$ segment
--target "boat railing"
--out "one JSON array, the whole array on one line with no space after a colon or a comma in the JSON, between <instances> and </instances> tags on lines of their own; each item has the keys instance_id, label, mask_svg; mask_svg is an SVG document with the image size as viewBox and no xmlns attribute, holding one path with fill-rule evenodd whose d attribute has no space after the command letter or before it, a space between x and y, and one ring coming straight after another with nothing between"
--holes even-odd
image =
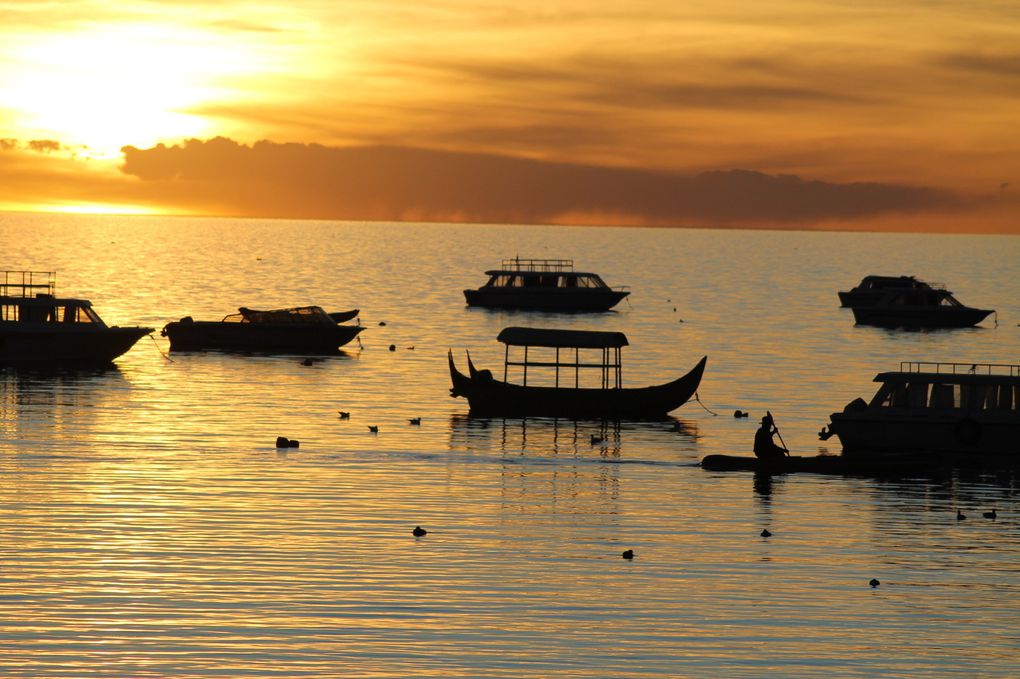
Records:
<instances>
[{"instance_id":1,"label":"boat railing","mask_svg":"<svg viewBox=\"0 0 1020 679\"><path fill-rule=\"evenodd\" d=\"M26 271L8 270L2 272L2 281L0 281L0 296L21 297L25 298L34 297L39 294L55 295L55 282L56 272L48 271Z\"/></svg>"},{"instance_id":2,"label":"boat railing","mask_svg":"<svg viewBox=\"0 0 1020 679\"><path fill-rule=\"evenodd\" d=\"M545 272L554 272L573 271L573 259L545 259L521 258L517 257L509 259L502 259L501 266L502 270L522 271Z\"/></svg>"},{"instance_id":3,"label":"boat railing","mask_svg":"<svg viewBox=\"0 0 1020 679\"><path fill-rule=\"evenodd\" d=\"M983 375L1020 376L1020 365L1010 364L975 363L924 362L918 361L900 362L900 372L911 373L926 373L964 375L969 374Z\"/></svg>"}]
</instances>

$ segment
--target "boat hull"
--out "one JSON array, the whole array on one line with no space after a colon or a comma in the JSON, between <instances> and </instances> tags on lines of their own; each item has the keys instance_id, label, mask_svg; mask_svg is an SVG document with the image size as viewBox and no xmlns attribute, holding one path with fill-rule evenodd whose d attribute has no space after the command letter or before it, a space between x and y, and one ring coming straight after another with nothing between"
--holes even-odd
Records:
<instances>
[{"instance_id":1,"label":"boat hull","mask_svg":"<svg viewBox=\"0 0 1020 679\"><path fill-rule=\"evenodd\" d=\"M1009 457L1020 460L1020 420L1015 413L996 413L987 411L957 412L910 417L877 413L873 411L832 413L830 431L839 438L844 453L903 452L952 453L988 456Z\"/></svg>"},{"instance_id":2,"label":"boat hull","mask_svg":"<svg viewBox=\"0 0 1020 679\"><path fill-rule=\"evenodd\" d=\"M583 311L596 312L609 310L627 296L629 292L601 288L581 289L571 289L549 288L535 291L519 288L478 288L480 289L463 290L468 306L491 308L545 310L550 311Z\"/></svg>"},{"instance_id":3,"label":"boat hull","mask_svg":"<svg viewBox=\"0 0 1020 679\"><path fill-rule=\"evenodd\" d=\"M249 323L194 321L176 321L166 325L162 333L169 338L171 351L200 351L207 350L303 353L333 353L356 338L364 328L357 326L281 323Z\"/></svg>"},{"instance_id":4,"label":"boat hull","mask_svg":"<svg viewBox=\"0 0 1020 679\"><path fill-rule=\"evenodd\" d=\"M778 474L795 473L810 473L844 475L894 475L915 473L943 468L942 461L938 459L915 457L863 457L853 458L835 455L824 455L804 457L792 456L774 460L764 460L753 457L724 455L709 455L702 460L701 467L709 471L750 471L758 473Z\"/></svg>"},{"instance_id":5,"label":"boat hull","mask_svg":"<svg viewBox=\"0 0 1020 679\"><path fill-rule=\"evenodd\" d=\"M858 324L885 327L926 328L958 328L974 326L984 320L993 311L966 307L939 307L925 306L913 307L902 305L895 306L856 306L851 309Z\"/></svg>"},{"instance_id":6,"label":"boat hull","mask_svg":"<svg viewBox=\"0 0 1020 679\"><path fill-rule=\"evenodd\" d=\"M642 388L594 389L587 388L531 387L507 383L493 379L488 371L472 371L470 376L460 373L455 367L451 352L449 360L452 383L451 395L468 398L471 415L485 417L559 417L579 419L662 419L688 401L698 389L708 357L703 357L694 368L681 378L665 384Z\"/></svg>"},{"instance_id":7,"label":"boat hull","mask_svg":"<svg viewBox=\"0 0 1020 679\"><path fill-rule=\"evenodd\" d=\"M50 327L34 328L22 323L0 324L0 362L5 364L108 363L127 352L139 339L152 332L153 328L137 327L101 327L91 328L84 324L75 324L69 327L60 327L64 324L42 324Z\"/></svg>"}]
</instances>

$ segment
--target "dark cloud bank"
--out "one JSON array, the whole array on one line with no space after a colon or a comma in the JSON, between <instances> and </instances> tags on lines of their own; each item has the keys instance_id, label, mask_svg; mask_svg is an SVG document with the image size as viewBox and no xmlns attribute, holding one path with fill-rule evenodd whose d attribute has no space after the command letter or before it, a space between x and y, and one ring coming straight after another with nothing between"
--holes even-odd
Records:
<instances>
[{"instance_id":1,"label":"dark cloud bank","mask_svg":"<svg viewBox=\"0 0 1020 679\"><path fill-rule=\"evenodd\" d=\"M584 215L605 223L700 226L805 225L830 221L861 220L883 215L961 208L962 200L950 192L930 188L874 183L833 183L805 180L793 175L774 176L747 170L714 171L693 175L540 161L510 157L383 146L339 148L262 141L249 146L222 138L144 149L125 146L123 172L141 180L140 188L149 200L192 212L271 217L370 220L465 221L503 223L557 223Z\"/></svg>"}]
</instances>

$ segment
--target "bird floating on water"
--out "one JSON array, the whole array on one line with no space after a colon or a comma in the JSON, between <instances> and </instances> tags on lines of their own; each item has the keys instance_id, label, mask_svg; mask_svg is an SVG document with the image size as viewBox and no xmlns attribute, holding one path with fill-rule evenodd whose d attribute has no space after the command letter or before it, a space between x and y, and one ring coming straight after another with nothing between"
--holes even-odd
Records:
<instances>
[{"instance_id":1,"label":"bird floating on water","mask_svg":"<svg viewBox=\"0 0 1020 679\"><path fill-rule=\"evenodd\" d=\"M869 581L869 583L872 588L876 588L877 587L881 584L879 580L874 578Z\"/></svg>"},{"instance_id":2,"label":"bird floating on water","mask_svg":"<svg viewBox=\"0 0 1020 679\"><path fill-rule=\"evenodd\" d=\"M417 526L413 529L412 534L416 537L421 537L427 535L427 530L426 530L419 526Z\"/></svg>"},{"instance_id":3,"label":"bird floating on water","mask_svg":"<svg viewBox=\"0 0 1020 679\"><path fill-rule=\"evenodd\" d=\"M962 511L958 510L957 513L956 518L959 522L959 520L965 520L967 516L963 514Z\"/></svg>"},{"instance_id":4,"label":"bird floating on water","mask_svg":"<svg viewBox=\"0 0 1020 679\"><path fill-rule=\"evenodd\" d=\"M378 426L374 425L368 425L368 428L371 433L378 433L379 429Z\"/></svg>"},{"instance_id":5,"label":"bird floating on water","mask_svg":"<svg viewBox=\"0 0 1020 679\"><path fill-rule=\"evenodd\" d=\"M634 554L633 550L629 549L624 551L621 555L623 559L631 560L634 558Z\"/></svg>"},{"instance_id":6,"label":"bird floating on water","mask_svg":"<svg viewBox=\"0 0 1020 679\"><path fill-rule=\"evenodd\" d=\"M740 409L734 411L734 418L745 418L749 417L749 413L745 411L738 410Z\"/></svg>"},{"instance_id":7,"label":"bird floating on water","mask_svg":"<svg viewBox=\"0 0 1020 679\"><path fill-rule=\"evenodd\" d=\"M771 537L772 533L767 529L763 529L761 533L760 534L761 537L766 538Z\"/></svg>"},{"instance_id":8,"label":"bird floating on water","mask_svg":"<svg viewBox=\"0 0 1020 679\"><path fill-rule=\"evenodd\" d=\"M995 509L994 508L990 511L982 513L984 518L993 519L993 520L997 518L997 513Z\"/></svg>"},{"instance_id":9,"label":"bird floating on water","mask_svg":"<svg viewBox=\"0 0 1020 679\"><path fill-rule=\"evenodd\" d=\"M311 366L315 363L314 362L311 358L306 358L302 361L302 365L307 366Z\"/></svg>"},{"instance_id":10,"label":"bird floating on water","mask_svg":"<svg viewBox=\"0 0 1020 679\"><path fill-rule=\"evenodd\" d=\"M350 419L350 412L346 411L338 411L340 419Z\"/></svg>"},{"instance_id":11,"label":"bird floating on water","mask_svg":"<svg viewBox=\"0 0 1020 679\"><path fill-rule=\"evenodd\" d=\"M422 418L419 417L415 418L409 418L408 422L412 425L420 425L421 423L421 419Z\"/></svg>"}]
</instances>

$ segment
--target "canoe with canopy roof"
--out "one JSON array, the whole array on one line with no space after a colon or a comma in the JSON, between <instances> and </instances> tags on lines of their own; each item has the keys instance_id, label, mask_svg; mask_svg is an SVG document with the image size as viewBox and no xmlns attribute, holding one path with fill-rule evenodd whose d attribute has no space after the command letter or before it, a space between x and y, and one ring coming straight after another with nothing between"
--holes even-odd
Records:
<instances>
[{"instance_id":1,"label":"canoe with canopy roof","mask_svg":"<svg viewBox=\"0 0 1020 679\"><path fill-rule=\"evenodd\" d=\"M504 375L502 380L497 380L489 370L478 370L467 355L469 374L465 375L455 367L452 350L447 354L452 383L451 396L468 398L471 415L518 417L526 416L625 419L660 419L688 401L698 389L707 360L704 356L687 374L668 383L640 388L623 388L622 382L621 348L630 344L622 332L611 332L508 327L496 339L505 345ZM588 374L596 372L600 380L597 387L582 386L581 370ZM552 385L535 385L535 368L543 368L542 377L548 382L552 371ZM522 384L508 382L510 368L522 370ZM511 354L511 347L523 350L523 361ZM543 356L536 360L532 349L543 349ZM600 352L599 360L588 358L589 352ZM552 360L548 360L548 349L554 350ZM533 384L528 384L530 368Z\"/></svg>"}]
</instances>

